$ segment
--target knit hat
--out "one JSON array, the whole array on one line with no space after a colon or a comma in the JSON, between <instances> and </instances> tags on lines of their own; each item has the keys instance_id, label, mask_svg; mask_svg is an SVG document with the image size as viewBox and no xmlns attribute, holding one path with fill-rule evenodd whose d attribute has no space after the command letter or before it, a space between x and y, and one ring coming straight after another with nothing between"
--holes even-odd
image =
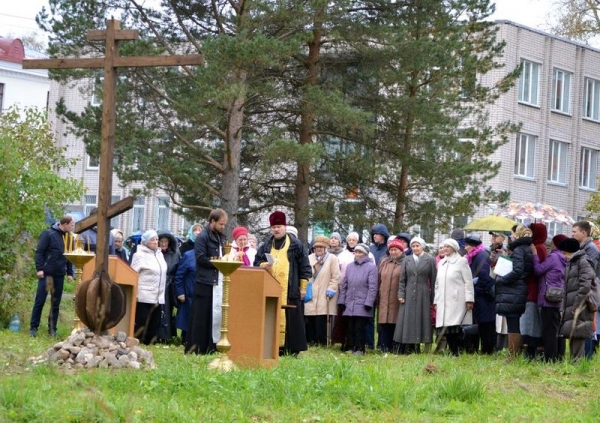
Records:
<instances>
[{"instance_id":1,"label":"knit hat","mask_svg":"<svg viewBox=\"0 0 600 423\"><path fill-rule=\"evenodd\" d=\"M558 249L558 246L560 243L568 238L566 235L562 234L558 234L552 238L552 242Z\"/></svg>"},{"instance_id":2,"label":"knit hat","mask_svg":"<svg viewBox=\"0 0 600 423\"><path fill-rule=\"evenodd\" d=\"M400 233L395 237L402 239L403 239L408 243L406 244L410 244L411 240L411 235L408 233Z\"/></svg>"},{"instance_id":3,"label":"knit hat","mask_svg":"<svg viewBox=\"0 0 600 423\"><path fill-rule=\"evenodd\" d=\"M481 244L482 243L481 239L478 235L474 233L469 233L465 239L465 243L468 245L473 246L477 246Z\"/></svg>"},{"instance_id":4,"label":"knit hat","mask_svg":"<svg viewBox=\"0 0 600 423\"><path fill-rule=\"evenodd\" d=\"M244 227L240 226L237 227L232 230L232 236L233 240L237 240L240 236L246 235L247 237L248 233L248 229Z\"/></svg>"},{"instance_id":5,"label":"knit hat","mask_svg":"<svg viewBox=\"0 0 600 423\"><path fill-rule=\"evenodd\" d=\"M416 243L420 244L422 248L426 248L426 242L420 237L417 236L413 238L412 239L410 242L411 247L414 243Z\"/></svg>"},{"instance_id":6,"label":"knit hat","mask_svg":"<svg viewBox=\"0 0 600 423\"><path fill-rule=\"evenodd\" d=\"M560 251L568 252L569 253L573 253L577 252L580 248L580 246L579 241L573 238L568 238L562 241L561 241L559 245L557 246Z\"/></svg>"},{"instance_id":7,"label":"knit hat","mask_svg":"<svg viewBox=\"0 0 600 423\"><path fill-rule=\"evenodd\" d=\"M346 240L346 242L349 238L353 238L357 240L360 240L359 234L356 232L351 232L347 235Z\"/></svg>"},{"instance_id":8,"label":"knit hat","mask_svg":"<svg viewBox=\"0 0 600 423\"><path fill-rule=\"evenodd\" d=\"M454 239L455 240L460 240L465 238L465 231L461 228L455 228L451 233L450 238Z\"/></svg>"},{"instance_id":9,"label":"knit hat","mask_svg":"<svg viewBox=\"0 0 600 423\"><path fill-rule=\"evenodd\" d=\"M141 238L141 242L145 247L151 239L158 236L157 232L154 230L146 230L148 231L144 232Z\"/></svg>"},{"instance_id":10,"label":"knit hat","mask_svg":"<svg viewBox=\"0 0 600 423\"><path fill-rule=\"evenodd\" d=\"M400 250L400 251L404 251L405 249L400 239L399 238L395 238L393 241L388 244L388 250L392 248L396 248Z\"/></svg>"},{"instance_id":11,"label":"knit hat","mask_svg":"<svg viewBox=\"0 0 600 423\"><path fill-rule=\"evenodd\" d=\"M337 232L333 232L331 235L330 239L334 239L332 238L338 239L338 240L341 246L342 242L342 238L341 235Z\"/></svg>"},{"instance_id":12,"label":"knit hat","mask_svg":"<svg viewBox=\"0 0 600 423\"><path fill-rule=\"evenodd\" d=\"M287 233L294 236L294 237L298 238L298 229L293 226L287 226L286 229L286 233Z\"/></svg>"},{"instance_id":13,"label":"knit hat","mask_svg":"<svg viewBox=\"0 0 600 423\"><path fill-rule=\"evenodd\" d=\"M278 210L274 212L269 216L269 220L270 226L281 225L285 226L286 224L286 215L282 212Z\"/></svg>"},{"instance_id":14,"label":"knit hat","mask_svg":"<svg viewBox=\"0 0 600 423\"><path fill-rule=\"evenodd\" d=\"M446 245L449 246L454 249L455 252L458 252L460 248L458 243L455 239L451 238L448 238L442 242L442 245Z\"/></svg>"},{"instance_id":15,"label":"knit hat","mask_svg":"<svg viewBox=\"0 0 600 423\"><path fill-rule=\"evenodd\" d=\"M367 245L363 243L359 243L354 249L355 253L356 252L358 251L363 253L366 255L370 254L369 253L369 249Z\"/></svg>"},{"instance_id":16,"label":"knit hat","mask_svg":"<svg viewBox=\"0 0 600 423\"><path fill-rule=\"evenodd\" d=\"M321 247L328 248L329 246L329 238L323 235L319 235L315 237L313 247Z\"/></svg>"}]
</instances>

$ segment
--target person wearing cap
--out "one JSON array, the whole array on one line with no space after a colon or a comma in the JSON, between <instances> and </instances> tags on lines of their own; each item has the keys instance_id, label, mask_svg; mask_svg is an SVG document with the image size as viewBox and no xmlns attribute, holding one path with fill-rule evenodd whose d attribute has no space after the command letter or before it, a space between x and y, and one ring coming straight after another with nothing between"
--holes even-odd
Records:
<instances>
[{"instance_id":1,"label":"person wearing cap","mask_svg":"<svg viewBox=\"0 0 600 423\"><path fill-rule=\"evenodd\" d=\"M492 241L490 247L490 264L493 269L497 261L499 255L507 253L506 252L504 244L506 242L507 236L506 232L495 231L493 232L489 232Z\"/></svg>"},{"instance_id":2,"label":"person wearing cap","mask_svg":"<svg viewBox=\"0 0 600 423\"><path fill-rule=\"evenodd\" d=\"M393 340L400 345L400 353L420 353L420 343L431 344L433 339L431 308L433 299L433 286L435 282L437 273L435 259L430 254L425 252L426 243L421 237L413 237L410 244L413 254L404 258L400 276L398 294L399 309Z\"/></svg>"},{"instance_id":3,"label":"person wearing cap","mask_svg":"<svg viewBox=\"0 0 600 423\"><path fill-rule=\"evenodd\" d=\"M359 242L359 234L356 232L349 232L346 238L346 248L338 255L338 259L340 267L340 284L343 279L348 265L354 261L354 249ZM349 348L347 344L347 320L344 318L342 310L338 308L332 335L332 343L341 345L340 350L345 353Z\"/></svg>"},{"instance_id":4,"label":"person wearing cap","mask_svg":"<svg viewBox=\"0 0 600 423\"><path fill-rule=\"evenodd\" d=\"M373 310L377 295L378 281L377 268L368 256L369 250L367 244L361 243L354 248L355 260L348 265L344 278L341 283L339 289L338 305L348 323L348 346L355 355L365 355L367 322L373 319Z\"/></svg>"},{"instance_id":5,"label":"person wearing cap","mask_svg":"<svg viewBox=\"0 0 600 423\"><path fill-rule=\"evenodd\" d=\"M404 246L403 256L407 256L412 254L412 251L410 247L411 235L408 233L402 232L397 235L396 234L396 239L399 239L402 243L403 248Z\"/></svg>"},{"instance_id":6,"label":"person wearing cap","mask_svg":"<svg viewBox=\"0 0 600 423\"><path fill-rule=\"evenodd\" d=\"M400 239L396 238L388 244L388 255L381 262L378 269L378 320L379 348L384 352L397 352L393 339L398 314L399 304L397 297L402 264L404 247L404 243Z\"/></svg>"},{"instance_id":7,"label":"person wearing cap","mask_svg":"<svg viewBox=\"0 0 600 423\"><path fill-rule=\"evenodd\" d=\"M568 261L565 273L565 297L563 301L563 315L560 325L559 334L563 337L569 339L570 355L572 360L583 358L585 354L585 341L593 335L593 326L594 312L589 311L586 302L591 289L592 283L596 277L594 269L586 256L585 251L580 249L581 240L574 238L569 238L560 242L558 249L562 251Z\"/></svg>"},{"instance_id":8,"label":"person wearing cap","mask_svg":"<svg viewBox=\"0 0 600 423\"><path fill-rule=\"evenodd\" d=\"M248 232L247 228L241 226L235 227L232 232L232 237L234 241L230 253L230 260L240 261L243 263L242 266L249 267L253 265L254 259L256 254L256 250L253 251L248 244Z\"/></svg>"},{"instance_id":9,"label":"person wearing cap","mask_svg":"<svg viewBox=\"0 0 600 423\"><path fill-rule=\"evenodd\" d=\"M188 330L185 348L185 353L208 354L216 351L216 344L220 338L222 294L222 275L210 260L214 257L223 257L226 239L225 230L228 220L228 214L222 209L216 208L209 213L208 223L197 237L194 244L196 267L196 282L188 326Z\"/></svg>"},{"instance_id":10,"label":"person wearing cap","mask_svg":"<svg viewBox=\"0 0 600 423\"><path fill-rule=\"evenodd\" d=\"M141 236L141 243L132 258L131 268L138 273L138 287L134 329L135 335L142 343L148 345L156 342L161 321L161 307L165 302L165 292L167 280L167 265L158 244L158 233L153 230L148 230Z\"/></svg>"},{"instance_id":11,"label":"person wearing cap","mask_svg":"<svg viewBox=\"0 0 600 423\"><path fill-rule=\"evenodd\" d=\"M327 338L332 334L327 332L328 328L328 319L336 313L336 295L338 290L340 269L337 257L327 251L330 244L330 239L323 235L317 235L314 240L314 253L309 255L309 261L312 268L312 297L310 301L305 301L304 308L306 335L308 344L313 345L327 345ZM331 329L331 320L329 323L329 329Z\"/></svg>"},{"instance_id":12,"label":"person wearing cap","mask_svg":"<svg viewBox=\"0 0 600 423\"><path fill-rule=\"evenodd\" d=\"M158 230L159 243L159 247L167 264L167 282L165 294L165 302L162 306L161 323L158 336L158 340L162 342L169 342L175 336L177 331L174 313L174 309L177 303L174 287L174 277L181 258L176 238L170 231L162 230Z\"/></svg>"},{"instance_id":13,"label":"person wearing cap","mask_svg":"<svg viewBox=\"0 0 600 423\"><path fill-rule=\"evenodd\" d=\"M445 248L446 254L439 264L435 285L434 304L436 311L436 327L440 333L445 333L448 346L452 355L458 356L462 348L462 333L461 324L472 324L472 313L474 302L474 292L473 277L467 259L459 254L460 247L456 239L448 238L442 244Z\"/></svg>"},{"instance_id":14,"label":"person wearing cap","mask_svg":"<svg viewBox=\"0 0 600 423\"><path fill-rule=\"evenodd\" d=\"M344 250L344 249L342 245L342 240L341 235L337 232L333 232L330 238L329 239L329 243L328 252L331 254L335 255L337 258Z\"/></svg>"},{"instance_id":15,"label":"person wearing cap","mask_svg":"<svg viewBox=\"0 0 600 423\"><path fill-rule=\"evenodd\" d=\"M271 229L271 234L262 246L258 250L254 262L254 266L264 268L279 282L282 288L282 303L294 307L281 310L280 329L280 353L296 355L307 349L307 345L302 301L306 293L308 281L312 276L312 269L305 249L301 241L293 236L286 233L286 215L280 211L275 211L268 217ZM269 263L266 256L267 252L274 257L274 263Z\"/></svg>"},{"instance_id":16,"label":"person wearing cap","mask_svg":"<svg viewBox=\"0 0 600 423\"><path fill-rule=\"evenodd\" d=\"M532 244L532 233L530 229L521 224L513 226L511 237L511 241L508 246L511 252L512 270L507 274L503 276L496 276L496 310L497 314L506 318L508 337L509 358L515 358L520 354L521 346L520 317L525 311L528 292L527 279L533 272L533 260L530 247Z\"/></svg>"},{"instance_id":17,"label":"person wearing cap","mask_svg":"<svg viewBox=\"0 0 600 423\"><path fill-rule=\"evenodd\" d=\"M495 282L490 275L490 257L478 234L473 233L466 236L465 241L466 259L469 264L473 278L475 298L473 313L474 319L478 325L478 334L474 335L465 335L465 344L467 352L472 345L475 353L478 349L480 341L482 354L493 354L495 347L496 341L495 318L496 320L495 305L495 297L492 290ZM473 341L471 345L469 341Z\"/></svg>"},{"instance_id":18,"label":"person wearing cap","mask_svg":"<svg viewBox=\"0 0 600 423\"><path fill-rule=\"evenodd\" d=\"M456 240L459 245L459 251L458 251L461 256L465 256L466 252L465 248L464 250L466 233L465 233L464 229L460 228L454 228L450 234L450 238Z\"/></svg>"},{"instance_id":19,"label":"person wearing cap","mask_svg":"<svg viewBox=\"0 0 600 423\"><path fill-rule=\"evenodd\" d=\"M560 234L553 237L551 241L551 252L542 263L538 255L538 249L532 244L531 251L533 255L533 267L534 273L539 279L539 289L537 299L540 312L542 344L544 348L544 360L547 362L553 362L559 360L564 356L565 348L564 338L558 338L558 331L561 317L560 312L562 303L553 303L546 300L545 296L546 292L549 287L564 289L564 283L565 271L567 260L564 255L557 247L562 241L567 239L567 236Z\"/></svg>"}]
</instances>

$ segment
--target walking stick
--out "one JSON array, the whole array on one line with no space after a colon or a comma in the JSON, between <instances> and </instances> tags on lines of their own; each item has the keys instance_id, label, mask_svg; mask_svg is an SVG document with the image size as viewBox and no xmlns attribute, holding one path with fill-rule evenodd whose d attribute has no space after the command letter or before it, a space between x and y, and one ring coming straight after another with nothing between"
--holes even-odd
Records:
<instances>
[{"instance_id":1,"label":"walking stick","mask_svg":"<svg viewBox=\"0 0 600 423\"><path fill-rule=\"evenodd\" d=\"M332 297L327 296L327 347L331 347L331 340L332 336L331 329L331 318L329 305L331 298Z\"/></svg>"}]
</instances>

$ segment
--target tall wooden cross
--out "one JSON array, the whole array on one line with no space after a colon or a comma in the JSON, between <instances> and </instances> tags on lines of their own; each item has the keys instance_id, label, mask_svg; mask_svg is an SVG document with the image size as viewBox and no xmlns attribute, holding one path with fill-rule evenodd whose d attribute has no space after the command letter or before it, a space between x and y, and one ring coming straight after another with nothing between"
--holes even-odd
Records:
<instances>
[{"instance_id":1,"label":"tall wooden cross","mask_svg":"<svg viewBox=\"0 0 600 423\"><path fill-rule=\"evenodd\" d=\"M133 198L129 197L111 206L112 181L115 133L117 67L143 67L197 65L204 65L204 57L200 55L180 55L141 57L119 57L119 41L124 40L134 40L138 38L138 30L120 30L120 21L111 19L107 21L107 30L93 30L88 32L87 39L91 41L105 41L105 58L75 58L35 59L23 61L23 68L30 69L61 69L84 68L104 68L104 76L102 110L102 129L99 177L98 211L96 215L86 218L77 225L76 232L80 233L97 224L96 264L95 271L108 270L108 259L110 229L109 222L111 218L127 210L133 206Z\"/></svg>"}]
</instances>

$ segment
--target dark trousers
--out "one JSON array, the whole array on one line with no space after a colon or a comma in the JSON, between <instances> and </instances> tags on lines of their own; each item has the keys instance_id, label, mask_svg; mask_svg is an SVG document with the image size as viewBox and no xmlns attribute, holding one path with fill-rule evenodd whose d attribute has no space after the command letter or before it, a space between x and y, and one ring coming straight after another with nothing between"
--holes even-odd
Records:
<instances>
[{"instance_id":1,"label":"dark trousers","mask_svg":"<svg viewBox=\"0 0 600 423\"><path fill-rule=\"evenodd\" d=\"M305 316L305 326L307 343L310 345L327 345L327 315L319 315L317 316Z\"/></svg>"},{"instance_id":2,"label":"dark trousers","mask_svg":"<svg viewBox=\"0 0 600 423\"><path fill-rule=\"evenodd\" d=\"M212 339L213 309L213 286L208 284L196 283L192 304L186 337L185 349L185 353L208 354L216 351L216 346Z\"/></svg>"},{"instance_id":3,"label":"dark trousers","mask_svg":"<svg viewBox=\"0 0 600 423\"><path fill-rule=\"evenodd\" d=\"M495 326L495 321L490 322L480 323L478 325L479 337L481 341L481 354L493 354L495 350L496 340L497 336Z\"/></svg>"},{"instance_id":4,"label":"dark trousers","mask_svg":"<svg viewBox=\"0 0 600 423\"><path fill-rule=\"evenodd\" d=\"M135 323L135 330L134 328L135 335L143 344L148 345L155 343L157 340L158 331L161 321L161 308L159 304L153 304L137 302L136 306Z\"/></svg>"},{"instance_id":5,"label":"dark trousers","mask_svg":"<svg viewBox=\"0 0 600 423\"><path fill-rule=\"evenodd\" d=\"M51 294L51 306L48 318L48 329L50 333L55 333L56 331L60 305L64 284L64 275L60 276L53 276L53 283L48 286L46 277L38 279L38 285L30 323L30 330L38 330L44 305L48 294Z\"/></svg>"},{"instance_id":6,"label":"dark trousers","mask_svg":"<svg viewBox=\"0 0 600 423\"><path fill-rule=\"evenodd\" d=\"M463 345L462 333L448 333L444 336L446 336L447 344L450 351L452 355L457 356L458 356Z\"/></svg>"},{"instance_id":7,"label":"dark trousers","mask_svg":"<svg viewBox=\"0 0 600 423\"><path fill-rule=\"evenodd\" d=\"M559 357L564 356L564 346L562 349L562 354L559 353L561 349L559 346L560 343L564 344L564 339L558 337L560 321L560 312L559 308L549 307L544 307L540 307L540 312L542 335L542 342L544 349L544 361L549 362L557 361Z\"/></svg>"},{"instance_id":8,"label":"dark trousers","mask_svg":"<svg viewBox=\"0 0 600 423\"><path fill-rule=\"evenodd\" d=\"M394 344L393 338L395 330L395 324L388 323L386 324L379 324L378 327L379 338L378 343L381 350L385 352L396 352L398 348Z\"/></svg>"},{"instance_id":9,"label":"dark trousers","mask_svg":"<svg viewBox=\"0 0 600 423\"><path fill-rule=\"evenodd\" d=\"M374 349L375 343L375 316L371 317L368 317L367 320L365 330L365 342L367 347L371 349Z\"/></svg>"},{"instance_id":10,"label":"dark trousers","mask_svg":"<svg viewBox=\"0 0 600 423\"><path fill-rule=\"evenodd\" d=\"M348 345L354 352L358 351L365 352L365 329L369 320L373 319L369 317L363 317L353 316L348 318Z\"/></svg>"}]
</instances>

